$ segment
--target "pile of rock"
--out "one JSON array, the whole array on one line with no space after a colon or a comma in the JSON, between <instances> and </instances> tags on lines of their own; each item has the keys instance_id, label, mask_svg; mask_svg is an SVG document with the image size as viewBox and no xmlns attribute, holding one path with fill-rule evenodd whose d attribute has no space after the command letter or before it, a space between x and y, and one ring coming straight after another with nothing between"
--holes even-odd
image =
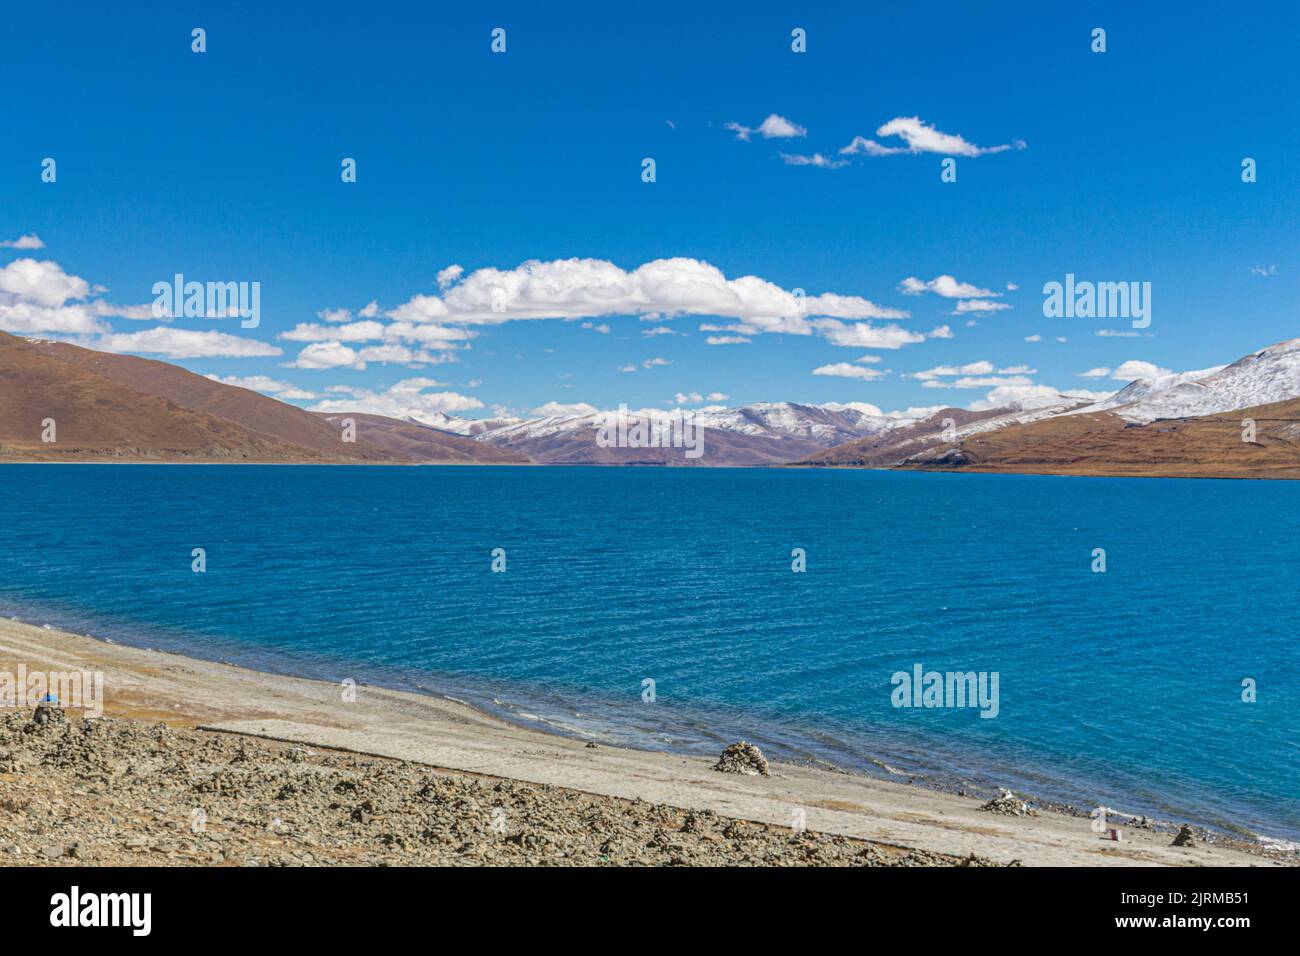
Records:
<instances>
[{"instance_id":1,"label":"pile of rock","mask_svg":"<svg viewBox=\"0 0 1300 956\"><path fill-rule=\"evenodd\" d=\"M744 741L740 741L727 747L722 753L719 759L712 769L720 772L769 776L769 765L757 746Z\"/></svg>"},{"instance_id":2,"label":"pile of rock","mask_svg":"<svg viewBox=\"0 0 1300 956\"><path fill-rule=\"evenodd\" d=\"M980 807L981 810L1015 817L1037 816L1037 811L1033 809L1024 801L1016 797L1012 791L1003 789L1000 794Z\"/></svg>"}]
</instances>

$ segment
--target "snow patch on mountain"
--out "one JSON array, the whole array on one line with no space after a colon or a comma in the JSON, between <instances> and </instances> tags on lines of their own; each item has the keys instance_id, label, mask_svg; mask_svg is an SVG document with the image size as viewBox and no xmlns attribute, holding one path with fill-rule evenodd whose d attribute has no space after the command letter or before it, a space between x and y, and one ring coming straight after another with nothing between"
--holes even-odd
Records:
<instances>
[{"instance_id":1,"label":"snow patch on mountain","mask_svg":"<svg viewBox=\"0 0 1300 956\"><path fill-rule=\"evenodd\" d=\"M1078 411L1110 411L1128 421L1145 424L1158 419L1197 417L1278 402L1300 397L1300 337L1273 345L1244 357L1231 364L1198 371L1172 374L1134 381L1106 399Z\"/></svg>"}]
</instances>

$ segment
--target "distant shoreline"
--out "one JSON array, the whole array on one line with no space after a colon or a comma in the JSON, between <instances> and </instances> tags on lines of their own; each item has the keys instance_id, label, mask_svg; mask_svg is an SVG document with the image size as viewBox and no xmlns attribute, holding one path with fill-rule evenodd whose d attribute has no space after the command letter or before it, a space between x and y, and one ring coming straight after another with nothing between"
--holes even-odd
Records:
<instances>
[{"instance_id":1,"label":"distant shoreline","mask_svg":"<svg viewBox=\"0 0 1300 956\"><path fill-rule=\"evenodd\" d=\"M1300 476L1256 474L1140 474L1105 471L1090 472L989 469L973 468L951 469L947 468L795 463L781 464L766 463L747 465L676 465L669 463L605 463L489 462L461 461L457 462L287 461L166 461L109 459L43 460L0 458L0 465L92 465L243 466L409 468L433 467L496 468L582 468L693 471L799 470L837 472L878 472L1071 478L1105 478L1167 480L1274 481L1298 481Z\"/></svg>"}]
</instances>

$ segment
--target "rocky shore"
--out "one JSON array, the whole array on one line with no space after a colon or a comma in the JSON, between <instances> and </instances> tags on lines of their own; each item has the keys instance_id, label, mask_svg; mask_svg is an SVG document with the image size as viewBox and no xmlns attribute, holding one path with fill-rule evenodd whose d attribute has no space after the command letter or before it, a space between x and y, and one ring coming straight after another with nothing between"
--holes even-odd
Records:
<instances>
[{"instance_id":1,"label":"rocky shore","mask_svg":"<svg viewBox=\"0 0 1300 956\"><path fill-rule=\"evenodd\" d=\"M102 713L68 709L66 719L35 726L31 707L0 707L0 865L245 864L897 865L1156 866L1268 866L1300 863L1295 847L1253 845L1201 835L1174 845L1175 832L1122 814L1107 822L1119 836L1097 832L1087 814L1016 797L942 792L876 777L773 762L742 740L711 758L640 750L546 733L502 720L446 697L270 674L0 619L0 673L38 672L90 674L102 689Z\"/></svg>"},{"instance_id":2,"label":"rocky shore","mask_svg":"<svg viewBox=\"0 0 1300 956\"><path fill-rule=\"evenodd\" d=\"M37 726L28 714L11 712L0 718L0 863L7 865L632 865L887 866L992 865L991 861L896 848L849 838L728 819L711 811L686 811L660 804L595 796L562 788L438 771L404 761L370 757L131 720L70 720Z\"/></svg>"}]
</instances>

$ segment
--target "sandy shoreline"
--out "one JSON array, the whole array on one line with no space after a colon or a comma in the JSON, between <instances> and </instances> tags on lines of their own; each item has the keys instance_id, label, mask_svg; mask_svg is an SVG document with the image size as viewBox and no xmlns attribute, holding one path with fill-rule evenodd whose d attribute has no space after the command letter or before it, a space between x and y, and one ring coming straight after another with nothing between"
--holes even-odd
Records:
<instances>
[{"instance_id":1,"label":"sandy shoreline","mask_svg":"<svg viewBox=\"0 0 1300 956\"><path fill-rule=\"evenodd\" d=\"M1215 843L1173 848L1169 832L1122 825L1123 841L1113 842L1092 831L1090 820L1044 809L1035 816L1006 816L980 810L981 800L881 780L786 764L773 764L771 777L722 774L703 758L606 746L590 747L582 741L516 726L451 700L360 685L353 701L345 701L341 686L325 682L279 676L163 652L128 647L4 619L0 623L0 670L95 671L105 674L104 716L137 721L160 721L179 732L196 730L225 738L234 734L408 762L413 765L550 788L562 788L605 801L645 801L652 805L715 814L789 831L793 819L804 818L809 831L956 858L975 856L1001 864L1048 865L1275 865L1300 863L1297 853L1275 854Z\"/></svg>"}]
</instances>

